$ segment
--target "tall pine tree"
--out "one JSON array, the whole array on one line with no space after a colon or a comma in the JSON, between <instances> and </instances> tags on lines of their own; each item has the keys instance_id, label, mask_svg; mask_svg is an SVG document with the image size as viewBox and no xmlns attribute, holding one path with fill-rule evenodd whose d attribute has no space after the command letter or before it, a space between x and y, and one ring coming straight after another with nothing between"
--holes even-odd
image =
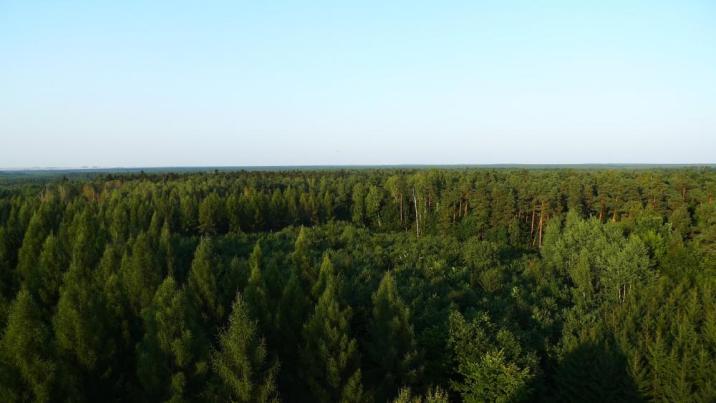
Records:
<instances>
[{"instance_id":1,"label":"tall pine tree","mask_svg":"<svg viewBox=\"0 0 716 403\"><path fill-rule=\"evenodd\" d=\"M332 273L323 273L326 280L325 285L312 316L304 326L303 331L305 343L302 356L304 378L314 399L319 402L343 402L360 401L364 399L361 381L360 359L356 340L351 337L349 325L352 310L348 307L342 308L338 301L336 281L335 276L332 272L332 265L326 264L321 266Z\"/></svg>"},{"instance_id":2,"label":"tall pine tree","mask_svg":"<svg viewBox=\"0 0 716 403\"><path fill-rule=\"evenodd\" d=\"M408 309L399 297L394 279L390 272L386 272L381 281L378 289L372 296L373 307L372 312L372 320L369 326L368 335L367 357L369 361L370 372L366 374L373 384L377 385L376 398L380 401L384 401L394 396L401 386L408 386L415 382L419 374L417 348L413 328L410 322L410 314Z\"/></svg>"}]
</instances>

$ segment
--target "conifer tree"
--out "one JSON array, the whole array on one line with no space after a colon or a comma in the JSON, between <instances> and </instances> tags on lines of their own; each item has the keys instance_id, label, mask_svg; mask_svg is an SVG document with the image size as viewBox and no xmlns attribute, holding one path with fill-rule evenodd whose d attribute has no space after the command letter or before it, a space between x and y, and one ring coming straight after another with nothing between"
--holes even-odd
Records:
<instances>
[{"instance_id":1,"label":"conifer tree","mask_svg":"<svg viewBox=\"0 0 716 403\"><path fill-rule=\"evenodd\" d=\"M91 270L77 263L73 262L65 275L54 321L54 327L58 345L61 351L70 355L79 365L88 370L92 371L104 353L104 345L107 340L103 295L97 292L97 286Z\"/></svg>"},{"instance_id":2,"label":"conifer tree","mask_svg":"<svg viewBox=\"0 0 716 403\"><path fill-rule=\"evenodd\" d=\"M168 276L159 287L150 306L143 311L145 334L137 349L138 359L137 374L147 397L156 400L182 401L199 392L208 368L208 355L207 342L202 336L201 329L195 321L190 305L183 290L179 289L172 276Z\"/></svg>"},{"instance_id":3,"label":"conifer tree","mask_svg":"<svg viewBox=\"0 0 716 403\"><path fill-rule=\"evenodd\" d=\"M218 325L224 316L224 308L221 302L221 295L219 289L217 280L218 276L218 264L214 249L212 240L207 237L203 237L200 242L195 251L191 266L188 280L188 284L190 295L195 306L198 308L206 323L213 327Z\"/></svg>"},{"instance_id":4,"label":"conifer tree","mask_svg":"<svg viewBox=\"0 0 716 403\"><path fill-rule=\"evenodd\" d=\"M377 291L372 296L373 307L372 312L372 320L369 327L367 355L370 365L371 371L365 375L377 386L376 399L383 401L394 396L399 387L409 385L417 380L419 370L417 360L418 356L413 328L410 322L410 315L408 309L399 297L394 279L390 272L386 272Z\"/></svg>"},{"instance_id":5,"label":"conifer tree","mask_svg":"<svg viewBox=\"0 0 716 403\"><path fill-rule=\"evenodd\" d=\"M319 299L312 316L304 326L303 331L305 344L302 354L302 362L304 370L304 378L314 399L320 402L340 402L360 401L364 400L361 380L360 359L356 340L351 337L349 325L352 310L348 307L342 308L338 301L335 276L326 276L325 287ZM323 267L332 270L332 265L324 265Z\"/></svg>"},{"instance_id":6,"label":"conifer tree","mask_svg":"<svg viewBox=\"0 0 716 403\"><path fill-rule=\"evenodd\" d=\"M140 233L134 241L131 248L131 254L125 254L122 260L121 271L122 281L126 290L130 303L136 315L139 316L141 310L150 304L156 289L162 280L163 274L152 244L148 236L144 233Z\"/></svg>"},{"instance_id":7,"label":"conifer tree","mask_svg":"<svg viewBox=\"0 0 716 403\"><path fill-rule=\"evenodd\" d=\"M18 279L11 260L11 254L13 251L8 239L8 232L5 227L0 226L0 296L11 300L14 295L14 289Z\"/></svg>"},{"instance_id":8,"label":"conifer tree","mask_svg":"<svg viewBox=\"0 0 716 403\"><path fill-rule=\"evenodd\" d=\"M311 290L311 294L313 299L317 301L325 290L329 282L333 281L333 278L335 278L335 272L331 261L327 252L323 257L321 265L319 271L318 277Z\"/></svg>"},{"instance_id":9,"label":"conifer tree","mask_svg":"<svg viewBox=\"0 0 716 403\"><path fill-rule=\"evenodd\" d=\"M215 392L222 401L247 402L263 402L278 401L278 394L276 384L276 378L278 370L278 363L270 364L264 339L259 336L257 324L250 316L250 309L238 293L233 304L227 328L220 332L218 349L211 356L211 368L218 381L218 386Z\"/></svg>"},{"instance_id":10,"label":"conifer tree","mask_svg":"<svg viewBox=\"0 0 716 403\"><path fill-rule=\"evenodd\" d=\"M46 402L51 400L55 394L55 383L57 376L57 365L53 357L51 331L48 325L43 319L41 310L28 290L23 288L19 292L16 299L10 309L7 326L3 334L1 355L3 363L4 370L17 371L21 384L5 384L13 378L3 375L2 396L10 398L15 397L19 400L28 401Z\"/></svg>"},{"instance_id":11,"label":"conifer tree","mask_svg":"<svg viewBox=\"0 0 716 403\"><path fill-rule=\"evenodd\" d=\"M298 374L300 373L299 352L296 346L302 345L302 329L307 313L308 301L302 287L300 278L295 270L291 270L289 279L282 293L275 327L278 329L278 341L277 348L282 361L282 368L281 375L288 391L292 395L299 395L303 393L301 380Z\"/></svg>"},{"instance_id":12,"label":"conifer tree","mask_svg":"<svg viewBox=\"0 0 716 403\"><path fill-rule=\"evenodd\" d=\"M249 267L250 273L247 286L245 292L246 296L246 300L253 315L265 330L273 323L268 305L267 290L262 271L262 249L259 241L257 242L249 258Z\"/></svg>"},{"instance_id":13,"label":"conifer tree","mask_svg":"<svg viewBox=\"0 0 716 403\"><path fill-rule=\"evenodd\" d=\"M199 228L204 235L211 235L223 232L224 222L224 207L219 195L212 191L202 202L199 206L198 215L199 213Z\"/></svg>"},{"instance_id":14,"label":"conifer tree","mask_svg":"<svg viewBox=\"0 0 716 403\"><path fill-rule=\"evenodd\" d=\"M115 347L112 330L106 310L105 293L98 292L99 286L96 265L103 247L102 233L94 215L88 207L76 218L73 231L73 245L71 261L68 270L64 273L53 323L58 351L64 364L62 385L73 397L92 400L100 398L105 386L102 376L111 364Z\"/></svg>"},{"instance_id":15,"label":"conifer tree","mask_svg":"<svg viewBox=\"0 0 716 403\"><path fill-rule=\"evenodd\" d=\"M63 274L67 264L67 257L57 237L52 234L46 238L42 251L40 255L38 265L33 278L28 280L28 287L33 290L44 307L54 307L57 303L59 296L60 287L63 280Z\"/></svg>"},{"instance_id":16,"label":"conifer tree","mask_svg":"<svg viewBox=\"0 0 716 403\"><path fill-rule=\"evenodd\" d=\"M17 270L21 280L26 281L33 276L45 239L49 233L49 224L43 210L38 210L32 217L23 238L22 245L19 250L18 255L18 263Z\"/></svg>"},{"instance_id":17,"label":"conifer tree","mask_svg":"<svg viewBox=\"0 0 716 403\"><path fill-rule=\"evenodd\" d=\"M306 292L309 292L314 282L316 281L317 273L311 262L310 250L311 244L309 237L309 230L302 226L296 239L294 245L294 249L291 255L291 260L294 267L301 277L303 287Z\"/></svg>"},{"instance_id":18,"label":"conifer tree","mask_svg":"<svg viewBox=\"0 0 716 403\"><path fill-rule=\"evenodd\" d=\"M226 215L228 222L228 229L230 233L236 234L241 233L241 206L239 198L235 193L231 193L226 200Z\"/></svg>"},{"instance_id":19,"label":"conifer tree","mask_svg":"<svg viewBox=\"0 0 716 403\"><path fill-rule=\"evenodd\" d=\"M164 262L164 267L163 272L176 277L176 259L172 236L170 228L169 222L165 220L159 237L159 247L162 261Z\"/></svg>"}]
</instances>

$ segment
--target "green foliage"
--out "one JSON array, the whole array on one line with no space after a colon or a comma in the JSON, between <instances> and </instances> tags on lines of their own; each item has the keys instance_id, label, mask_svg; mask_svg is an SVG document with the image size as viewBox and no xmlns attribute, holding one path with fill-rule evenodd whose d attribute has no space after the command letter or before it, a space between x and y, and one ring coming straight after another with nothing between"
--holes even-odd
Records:
<instances>
[{"instance_id":1,"label":"green foliage","mask_svg":"<svg viewBox=\"0 0 716 403\"><path fill-rule=\"evenodd\" d=\"M145 233L140 233L132 243L131 252L125 254L122 259L121 268L121 278L123 285L126 290L129 301L134 311L138 315L146 307L150 304L156 289L162 281L163 275L151 241Z\"/></svg>"},{"instance_id":2,"label":"green foliage","mask_svg":"<svg viewBox=\"0 0 716 403\"><path fill-rule=\"evenodd\" d=\"M208 347L184 291L178 288L174 278L169 275L158 288L150 306L143 310L143 318L145 330L144 336L137 347L137 374L147 398L175 401L183 401L198 393L208 370Z\"/></svg>"},{"instance_id":3,"label":"green foliage","mask_svg":"<svg viewBox=\"0 0 716 403\"><path fill-rule=\"evenodd\" d=\"M352 401L446 402L451 401L715 401L716 363L716 174L712 168L674 169L393 169L87 174L60 179L35 179L0 187L0 401L264 401L281 399L291 402Z\"/></svg>"},{"instance_id":4,"label":"green foliage","mask_svg":"<svg viewBox=\"0 0 716 403\"><path fill-rule=\"evenodd\" d=\"M21 289L10 309L8 320L2 339L2 390L0 394L9 401L13 400L46 402L51 401L55 393L57 373L58 368L53 357L51 330L42 317L41 310L27 289Z\"/></svg>"},{"instance_id":5,"label":"green foliage","mask_svg":"<svg viewBox=\"0 0 716 403\"><path fill-rule=\"evenodd\" d=\"M212 192L203 200L199 206L198 212L199 228L204 235L214 235L222 229L224 220L224 207L221 198L214 192Z\"/></svg>"},{"instance_id":6,"label":"green foliage","mask_svg":"<svg viewBox=\"0 0 716 403\"><path fill-rule=\"evenodd\" d=\"M216 392L222 401L249 402L259 402L278 401L278 394L276 386L276 377L279 363L269 364L268 354L264 339L259 337L256 322L250 318L249 308L238 293L229 318L228 327L219 333L219 349L213 353L211 358L213 372L218 379L219 386Z\"/></svg>"},{"instance_id":7,"label":"green foliage","mask_svg":"<svg viewBox=\"0 0 716 403\"><path fill-rule=\"evenodd\" d=\"M357 341L351 337L349 325L351 314L351 309L341 307L336 294L335 278L332 272L332 266L328 260L328 264L322 265L322 275L326 280L323 289L312 316L304 325L303 332L305 343L302 354L303 376L312 396L319 402L333 402L337 401L348 402L363 400L361 379L360 360Z\"/></svg>"},{"instance_id":8,"label":"green foliage","mask_svg":"<svg viewBox=\"0 0 716 403\"><path fill-rule=\"evenodd\" d=\"M534 375L535 360L533 355L522 353L518 340L506 329L496 330L487 315L481 315L468 323L459 312L453 312L450 317L450 330L449 343L452 348L457 366L456 371L463 379L453 382L452 387L460 394L464 401L471 402L491 401L502 402L525 400L529 392L529 383Z\"/></svg>"},{"instance_id":9,"label":"green foliage","mask_svg":"<svg viewBox=\"0 0 716 403\"><path fill-rule=\"evenodd\" d=\"M44 307L51 307L57 304L62 279L68 260L57 237L51 234L46 239L39 258L37 269L33 271L32 277L27 280L28 287L36 293L40 301Z\"/></svg>"},{"instance_id":10,"label":"green foliage","mask_svg":"<svg viewBox=\"0 0 716 403\"><path fill-rule=\"evenodd\" d=\"M431 389L423 396L417 395L413 395L410 389L404 386L400 391L397 397L391 402L396 403L449 403L449 398L448 393L439 388Z\"/></svg>"},{"instance_id":11,"label":"green foliage","mask_svg":"<svg viewBox=\"0 0 716 403\"><path fill-rule=\"evenodd\" d=\"M188 287L190 295L195 304L199 309L207 324L218 324L224 316L224 307L221 300L221 295L217 278L218 266L214 250L213 244L210 238L203 237L199 243L194 254L188 279Z\"/></svg>"},{"instance_id":12,"label":"green foliage","mask_svg":"<svg viewBox=\"0 0 716 403\"><path fill-rule=\"evenodd\" d=\"M372 320L368 330L368 345L366 349L366 353L371 369L365 373L377 387L376 398L382 401L395 395L401 385L409 385L416 382L420 374L418 360L417 347L408 309L399 297L394 279L388 271L381 281L378 290L372 295Z\"/></svg>"},{"instance_id":13,"label":"green foliage","mask_svg":"<svg viewBox=\"0 0 716 403\"><path fill-rule=\"evenodd\" d=\"M258 318L259 322L265 325L269 325L272 321L271 315L268 304L267 290L262 271L262 251L260 243L257 242L249 258L249 267L250 273L247 286L245 290L246 298L251 307L254 317Z\"/></svg>"}]
</instances>

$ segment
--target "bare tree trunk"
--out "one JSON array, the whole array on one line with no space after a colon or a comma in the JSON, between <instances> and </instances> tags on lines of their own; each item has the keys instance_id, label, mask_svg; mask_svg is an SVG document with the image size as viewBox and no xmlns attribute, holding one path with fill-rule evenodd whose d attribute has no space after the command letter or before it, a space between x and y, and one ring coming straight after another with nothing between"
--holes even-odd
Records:
<instances>
[{"instance_id":1,"label":"bare tree trunk","mask_svg":"<svg viewBox=\"0 0 716 403\"><path fill-rule=\"evenodd\" d=\"M542 243L543 226L544 218L544 202L543 202L541 207L539 225L539 241L538 246L541 247Z\"/></svg>"},{"instance_id":2,"label":"bare tree trunk","mask_svg":"<svg viewBox=\"0 0 716 403\"><path fill-rule=\"evenodd\" d=\"M416 219L416 237L419 237L420 233L419 228L419 214L418 210L417 199L416 195L415 188L413 188L413 196L415 209Z\"/></svg>"},{"instance_id":3,"label":"bare tree trunk","mask_svg":"<svg viewBox=\"0 0 716 403\"><path fill-rule=\"evenodd\" d=\"M530 242L533 238L535 221L536 206L536 203L533 203L533 208L531 217L531 221L530 238Z\"/></svg>"}]
</instances>

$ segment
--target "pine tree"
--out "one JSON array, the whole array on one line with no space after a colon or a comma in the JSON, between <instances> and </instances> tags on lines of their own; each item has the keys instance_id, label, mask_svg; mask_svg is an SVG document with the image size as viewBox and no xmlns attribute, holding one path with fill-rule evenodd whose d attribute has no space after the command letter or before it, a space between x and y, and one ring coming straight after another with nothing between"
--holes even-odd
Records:
<instances>
[{"instance_id":1,"label":"pine tree","mask_svg":"<svg viewBox=\"0 0 716 403\"><path fill-rule=\"evenodd\" d=\"M221 331L219 335L219 349L212 354L211 367L217 379L218 386L215 392L222 401L247 402L261 402L278 401L278 394L276 384L276 377L278 370L278 363L270 364L264 339L259 336L256 322L250 318L249 308L238 293L233 304L227 328Z\"/></svg>"},{"instance_id":2,"label":"pine tree","mask_svg":"<svg viewBox=\"0 0 716 403\"><path fill-rule=\"evenodd\" d=\"M42 210L38 210L32 217L24 236L21 247L18 252L18 261L17 270L22 281L28 281L34 274L41 251L45 240L50 230L46 215L44 214Z\"/></svg>"},{"instance_id":3,"label":"pine tree","mask_svg":"<svg viewBox=\"0 0 716 403\"><path fill-rule=\"evenodd\" d=\"M413 328L410 322L410 315L408 309L399 297L395 283L391 274L387 271L381 281L378 289L372 296L373 307L372 312L372 320L369 326L367 356L369 360L371 371L367 374L372 384L377 385L376 398L380 401L384 401L395 395L399 387L409 385L417 380L419 373L417 361L418 356Z\"/></svg>"},{"instance_id":4,"label":"pine tree","mask_svg":"<svg viewBox=\"0 0 716 403\"><path fill-rule=\"evenodd\" d=\"M51 234L46 239L42 251L40 255L36 273L27 283L28 287L35 292L43 306L47 308L54 307L57 303L59 296L60 287L63 280L63 274L67 264L67 257L57 237Z\"/></svg>"},{"instance_id":5,"label":"pine tree","mask_svg":"<svg viewBox=\"0 0 716 403\"><path fill-rule=\"evenodd\" d=\"M219 195L212 191L202 202L199 207L199 228L204 235L211 235L223 232L225 225L225 218L224 206Z\"/></svg>"},{"instance_id":6,"label":"pine tree","mask_svg":"<svg viewBox=\"0 0 716 403\"><path fill-rule=\"evenodd\" d=\"M246 301L249 306L253 316L257 318L262 327L266 330L273 322L268 305L267 289L262 272L262 251L260 242L257 242L249 258L249 267L250 273L247 286L245 291L246 297Z\"/></svg>"},{"instance_id":7,"label":"pine tree","mask_svg":"<svg viewBox=\"0 0 716 403\"><path fill-rule=\"evenodd\" d=\"M92 371L104 353L104 345L107 340L104 306L101 293L97 292L97 286L91 269L84 267L79 263L73 262L65 275L54 321L54 327L58 345L61 351L73 357L79 365L88 370Z\"/></svg>"},{"instance_id":8,"label":"pine tree","mask_svg":"<svg viewBox=\"0 0 716 403\"><path fill-rule=\"evenodd\" d=\"M3 376L2 395L9 397L15 396L18 400L44 402L49 401L54 396L57 367L53 357L51 331L49 327L43 319L42 311L36 303L28 290L23 288L19 292L16 299L10 309L7 326L2 339L2 358L3 366L8 365L8 369L16 371L21 381L20 385L14 384L6 385L7 377Z\"/></svg>"},{"instance_id":9,"label":"pine tree","mask_svg":"<svg viewBox=\"0 0 716 403\"><path fill-rule=\"evenodd\" d=\"M241 206L239 196L233 193L226 199L226 215L228 222L228 228L230 232L234 234L238 234L242 232L241 223Z\"/></svg>"},{"instance_id":10,"label":"pine tree","mask_svg":"<svg viewBox=\"0 0 716 403\"><path fill-rule=\"evenodd\" d=\"M365 186L360 181L353 186L352 193L352 222L357 225L363 225L365 221L366 209L365 196Z\"/></svg>"},{"instance_id":11,"label":"pine tree","mask_svg":"<svg viewBox=\"0 0 716 403\"><path fill-rule=\"evenodd\" d=\"M183 290L179 289L172 276L168 276L159 287L150 306L143 311L144 326L146 330L143 338L137 348L138 359L137 374L144 389L145 396L155 400L183 401L198 393L208 369L208 357L207 342L202 336L201 329L195 321L193 312Z\"/></svg>"},{"instance_id":12,"label":"pine tree","mask_svg":"<svg viewBox=\"0 0 716 403\"><path fill-rule=\"evenodd\" d=\"M716 200L711 202L700 204L696 210L696 220L694 240L697 244L704 254L704 266L713 273L716 273Z\"/></svg>"},{"instance_id":13,"label":"pine tree","mask_svg":"<svg viewBox=\"0 0 716 403\"><path fill-rule=\"evenodd\" d=\"M319 299L312 316L304 326L303 331L305 343L302 355L302 361L304 378L314 399L320 402L337 402L360 401L364 400L361 382L361 374L357 341L350 336L349 322L351 315L351 309L341 307L337 299L335 280L334 276L327 276L325 287ZM326 269L332 265L325 265Z\"/></svg>"},{"instance_id":14,"label":"pine tree","mask_svg":"<svg viewBox=\"0 0 716 403\"><path fill-rule=\"evenodd\" d=\"M165 220L159 237L159 248L161 256L161 260L163 261L165 266L163 272L176 277L176 259L174 246L171 232L169 222Z\"/></svg>"},{"instance_id":15,"label":"pine tree","mask_svg":"<svg viewBox=\"0 0 716 403\"><path fill-rule=\"evenodd\" d=\"M2 299L11 299L15 294L14 290L18 279L11 260L11 254L13 253L13 249L10 244L8 231L4 227L0 226L0 296L5 297Z\"/></svg>"},{"instance_id":16,"label":"pine tree","mask_svg":"<svg viewBox=\"0 0 716 403\"><path fill-rule=\"evenodd\" d=\"M301 227L294 244L294 249L291 255L291 261L295 269L301 277L303 287L306 292L309 292L317 277L317 273L311 262L310 250L311 246L310 234L308 229L304 227Z\"/></svg>"},{"instance_id":17,"label":"pine tree","mask_svg":"<svg viewBox=\"0 0 716 403\"><path fill-rule=\"evenodd\" d=\"M85 209L75 220L71 263L64 275L53 323L58 350L65 366L62 371L62 384L72 398L92 400L100 398L106 385L102 376L111 364L115 347L112 331L106 309L105 294L99 291L98 272L95 268L102 249L102 233L94 216L89 209Z\"/></svg>"},{"instance_id":18,"label":"pine tree","mask_svg":"<svg viewBox=\"0 0 716 403\"><path fill-rule=\"evenodd\" d=\"M328 254L326 253L323 257L321 265L319 271L318 277L311 290L311 294L314 300L317 301L325 290L329 282L334 281L331 279L335 278L335 272L332 263Z\"/></svg>"},{"instance_id":19,"label":"pine tree","mask_svg":"<svg viewBox=\"0 0 716 403\"><path fill-rule=\"evenodd\" d=\"M150 304L156 289L162 281L163 276L160 263L159 263L153 246L146 234L140 233L134 241L131 248L131 254L123 256L121 269L121 277L131 305L136 315L139 316L141 310Z\"/></svg>"},{"instance_id":20,"label":"pine tree","mask_svg":"<svg viewBox=\"0 0 716 403\"><path fill-rule=\"evenodd\" d=\"M308 302L302 287L300 278L295 270L291 270L289 279L282 293L277 316L275 328L278 329L277 336L277 348L282 361L281 382L289 396L299 396L303 394L303 383L298 375L301 371L299 351L296 347L302 345L302 328L307 314Z\"/></svg>"},{"instance_id":21,"label":"pine tree","mask_svg":"<svg viewBox=\"0 0 716 403\"><path fill-rule=\"evenodd\" d=\"M222 303L217 280L218 274L218 263L211 238L203 237L196 249L194 254L188 279L188 284L190 295L194 304L199 310L204 318L205 322L212 327L217 326L224 317L224 308Z\"/></svg>"}]
</instances>

